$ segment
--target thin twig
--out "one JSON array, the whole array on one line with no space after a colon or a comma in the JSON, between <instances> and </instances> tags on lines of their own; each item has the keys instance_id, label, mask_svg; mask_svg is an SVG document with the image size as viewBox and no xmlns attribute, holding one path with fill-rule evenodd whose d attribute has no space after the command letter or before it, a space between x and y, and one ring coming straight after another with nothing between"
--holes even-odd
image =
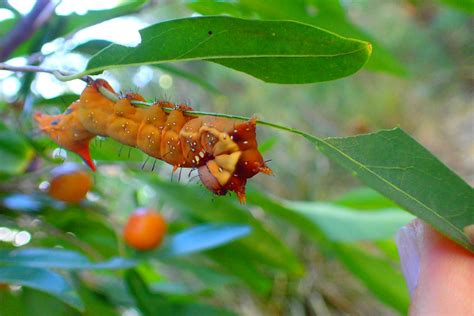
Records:
<instances>
[{"instance_id":1,"label":"thin twig","mask_svg":"<svg viewBox=\"0 0 474 316\"><path fill-rule=\"evenodd\" d=\"M4 38L0 43L0 61L3 61L7 59L15 49L32 36L36 30L46 23L54 12L55 4L49 0L38 0L30 12L21 19L15 26Z\"/></svg>"},{"instance_id":2,"label":"thin twig","mask_svg":"<svg viewBox=\"0 0 474 316\"><path fill-rule=\"evenodd\" d=\"M37 73L39 72L44 73L48 73L54 75L57 79L61 81L65 81L63 77L68 76L71 74L54 69L50 69L39 66L29 65L20 66L16 66L4 63L0 63L0 70L10 71L15 72L33 72ZM86 77L78 78L81 80L89 83L89 79L86 75Z\"/></svg>"},{"instance_id":3,"label":"thin twig","mask_svg":"<svg viewBox=\"0 0 474 316\"><path fill-rule=\"evenodd\" d=\"M16 66L8 65L4 63L0 63L0 70L5 70L21 72L43 72L52 74L58 79L62 81L69 81L68 74L59 71L36 66ZM185 115L194 116L208 116L221 117L245 121L252 119L244 116L210 112L200 111L183 111ZM258 119L254 119L257 124L267 126L303 136L307 138L316 138L316 137L299 130L282 125ZM116 102L120 99L119 95L103 87L99 86L98 89L105 97L114 102ZM150 107L153 103L132 100L131 103L137 106L146 107ZM80 79L88 83L92 80L89 76L86 76L78 79ZM163 107L163 111L169 113L175 109ZM322 139L318 138L316 139L320 140Z\"/></svg>"},{"instance_id":4,"label":"thin twig","mask_svg":"<svg viewBox=\"0 0 474 316\"><path fill-rule=\"evenodd\" d=\"M29 65L21 66L15 66L4 63L0 63L0 70L3 70L15 72L41 72L53 74L58 70L49 69L38 66Z\"/></svg>"}]
</instances>

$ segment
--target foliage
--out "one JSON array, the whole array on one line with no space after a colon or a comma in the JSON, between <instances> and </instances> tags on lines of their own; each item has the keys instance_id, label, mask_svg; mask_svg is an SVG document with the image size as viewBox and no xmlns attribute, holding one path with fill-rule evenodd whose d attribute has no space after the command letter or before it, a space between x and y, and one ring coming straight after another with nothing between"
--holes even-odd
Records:
<instances>
[{"instance_id":1,"label":"foliage","mask_svg":"<svg viewBox=\"0 0 474 316\"><path fill-rule=\"evenodd\" d=\"M141 43L136 47L131 48L113 44L105 48L91 58L85 71L72 77L79 77L114 67L179 61L208 60L252 75L267 82L282 83L307 83L331 80L350 75L362 67L370 56L371 48L369 43L343 38L323 30L299 23L280 21L256 21L225 17L203 17L175 20L156 24L141 30ZM268 43L263 47L262 42Z\"/></svg>"},{"instance_id":2,"label":"foliage","mask_svg":"<svg viewBox=\"0 0 474 316\"><path fill-rule=\"evenodd\" d=\"M245 313L243 307L256 306L260 313L287 314L296 301L309 307L313 293L320 293L328 309L337 312L352 312L323 285L329 281L344 287L358 280L365 290L364 299L375 304L378 312L407 313L409 300L400 270L393 234L416 215L465 248L474 251L462 229L472 223L474 191L470 186L405 131L410 126L354 136L336 137L314 136L315 132L304 119L317 117L292 100L284 107L302 113L298 122L290 113L281 125L258 118L263 136L259 138L261 151L287 160L274 168L276 175L266 182L268 189L252 184L246 205L239 205L233 197L215 197L183 174L168 180L169 169L159 163L151 162L136 150L129 151L116 142L104 139L94 144L92 150L101 167L94 177L95 187L79 205L57 202L40 189L59 159L51 154L56 145L40 136L28 116L32 107L61 112L75 97L78 91L67 91L56 97L44 98L37 92L38 78L12 74L22 85L18 96L8 97L8 91L0 91L0 214L0 283L11 284L8 289L0 288L0 315L118 315L128 310L138 311L143 315L229 315ZM277 103L302 83L310 83L353 77L306 87L323 93L304 92L313 100L323 95L344 94L342 86L350 80L366 84L389 76L359 71L364 68L398 76L397 82L409 82L406 58L398 51L391 52L385 40L369 34L364 24L353 22L347 5L340 1L221 1L200 0L183 2L175 12L148 1L126 1L114 8L64 16L53 14L44 28L16 48L9 58L39 56L37 63L60 59L67 54L79 54L87 59L87 65L70 76L58 76L64 80L107 71L105 75L125 82L145 69L170 75L184 85L184 93L205 94L204 102L217 104L215 112L245 113L245 106L226 107L222 94L226 94L237 102L239 95L252 95L252 91L241 91L242 82L255 84L262 95L269 83L292 84L276 86L280 94L267 96L269 102L251 102L251 114L267 108L279 119L286 116ZM289 177L307 159L318 162L317 168L302 171L314 178L322 178L323 161L313 147L371 188L356 189L336 198L315 200L300 193L298 176ZM79 30L116 17L137 14L151 25L140 31L141 44L130 47L95 38L79 45L65 45L65 52L39 53L43 45L61 37L68 43ZM137 207L153 207L161 212L169 224L164 244L156 250L144 252L134 251L123 243L122 228L127 216ZM2 7L12 12L13 18L0 21L0 34L3 38L23 16L6 2ZM439 1L465 12L473 12L468 1ZM294 144L307 141L311 147L304 152L293 150ZM333 176L341 188L347 188L342 172ZM341 123L349 120L341 108L335 108ZM466 21L466 13L457 12L452 19ZM238 77L235 85L233 69L251 75ZM271 190L271 182L281 183L285 190ZM191 18L187 8L206 16ZM284 143L289 134L303 136ZM342 265L352 281L338 272ZM412 7L421 11L421 4L411 0ZM322 271L327 268L331 276L326 280ZM157 96L156 90L151 90L150 99ZM25 234L32 237L23 246ZM350 98L345 101L355 107L355 102ZM320 272L315 279L313 270Z\"/></svg>"}]
</instances>

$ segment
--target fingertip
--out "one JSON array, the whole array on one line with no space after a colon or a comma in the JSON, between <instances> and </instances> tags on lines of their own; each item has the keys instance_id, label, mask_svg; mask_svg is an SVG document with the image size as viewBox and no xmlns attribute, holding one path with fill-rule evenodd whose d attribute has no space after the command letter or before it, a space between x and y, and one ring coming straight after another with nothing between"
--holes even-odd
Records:
<instances>
[{"instance_id":1,"label":"fingertip","mask_svg":"<svg viewBox=\"0 0 474 316\"><path fill-rule=\"evenodd\" d=\"M474 254L463 248L436 231L432 227L418 220L402 228L398 233L396 239L401 261L401 265L412 300L410 308L410 315L470 315L474 309L474 302L471 297L474 292Z\"/></svg>"},{"instance_id":2,"label":"fingertip","mask_svg":"<svg viewBox=\"0 0 474 316\"><path fill-rule=\"evenodd\" d=\"M409 224L401 228L396 235L396 242L400 258L402 272L405 278L408 290L411 297L418 283L419 273L420 269L421 251L423 239L423 234L424 228L422 223L418 220L414 220Z\"/></svg>"}]
</instances>

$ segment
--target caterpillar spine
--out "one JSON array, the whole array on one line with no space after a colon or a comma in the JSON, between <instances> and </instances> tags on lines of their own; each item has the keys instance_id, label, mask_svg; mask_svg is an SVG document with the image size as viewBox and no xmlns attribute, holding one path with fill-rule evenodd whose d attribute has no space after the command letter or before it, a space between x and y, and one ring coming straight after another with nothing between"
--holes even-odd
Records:
<instances>
[{"instance_id":1,"label":"caterpillar spine","mask_svg":"<svg viewBox=\"0 0 474 316\"><path fill-rule=\"evenodd\" d=\"M175 105L166 101L159 101L148 108L133 106L132 100L145 101L140 94L129 94L114 102L102 95L99 88L105 89L118 96L111 86L105 80L99 79L89 83L78 100L70 105L63 114L52 116L36 113L35 117L40 129L61 146L78 154L94 170L96 168L90 156L89 149L90 140L98 135L112 138L123 144L137 148L149 155L173 165L175 171L179 167L197 168L202 183L215 194L222 195L229 191L235 191L241 203L245 203L245 186L247 179L259 173L272 174L271 170L265 163L257 147L256 134L256 122L252 119L247 122L210 116L192 117L183 112L192 109L185 105ZM173 108L169 115L163 108Z\"/></svg>"}]
</instances>

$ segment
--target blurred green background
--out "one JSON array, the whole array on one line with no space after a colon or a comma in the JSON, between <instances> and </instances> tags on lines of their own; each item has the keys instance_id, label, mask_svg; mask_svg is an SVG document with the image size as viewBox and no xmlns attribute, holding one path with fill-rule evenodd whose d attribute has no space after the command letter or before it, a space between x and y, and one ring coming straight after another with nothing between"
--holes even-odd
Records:
<instances>
[{"instance_id":1,"label":"blurred green background","mask_svg":"<svg viewBox=\"0 0 474 316\"><path fill-rule=\"evenodd\" d=\"M40 189L47 184L50 170L63 160L78 161L77 157L58 148L38 132L31 119L32 112L60 113L85 86L81 81L60 82L48 74L28 74L0 71L0 224L0 248L7 251L24 247L42 247L74 250L94 261L120 256L141 260L135 268L123 271L59 268L53 264L43 267L57 272L72 286L85 307L85 311L76 311L62 294L50 295L27 286L11 285L0 290L0 315L205 315L231 313L242 315L386 315L406 314L408 295L401 273L393 237L398 228L410 221L413 217L380 195L364 187L350 174L316 151L310 143L287 133L258 127L259 144L275 175L271 177L259 176L252 180L247 206L238 205L233 197L213 197L184 172L179 183L171 177L171 168L158 161L153 171L151 160L141 169L146 158L136 150L129 151L108 139L93 143L93 156L98 159L99 171L94 174L95 187L79 206L69 206L53 201ZM164 98L177 103L184 102L199 110L251 116L297 128L318 136L348 136L401 126L469 183L474 184L474 137L472 1L324 1L260 1L235 1L61 1L41 27L4 59L14 65L35 64L48 68L79 71L85 67L88 58L110 41L131 45L139 43L138 29L162 21L202 14L227 14L246 18L295 20L315 25L345 36L371 41L375 45L372 59L363 70L347 78L318 84L296 85L267 84L247 75L211 63L193 62L116 69L102 74L117 90L141 92L148 100ZM214 244L208 247L197 244L197 252L171 255L158 251L140 254L126 248L121 240L121 228L128 215L138 206L152 206L164 214L170 225L168 240L187 229L206 224L219 224L212 234L201 237ZM0 45L20 18L30 11L36 1L2 1L0 7ZM234 231L234 225L247 225L253 229L245 238L227 240L224 232ZM4 267L12 265L0 254L0 282ZM28 278L26 265L18 263L20 277Z\"/></svg>"}]
</instances>

